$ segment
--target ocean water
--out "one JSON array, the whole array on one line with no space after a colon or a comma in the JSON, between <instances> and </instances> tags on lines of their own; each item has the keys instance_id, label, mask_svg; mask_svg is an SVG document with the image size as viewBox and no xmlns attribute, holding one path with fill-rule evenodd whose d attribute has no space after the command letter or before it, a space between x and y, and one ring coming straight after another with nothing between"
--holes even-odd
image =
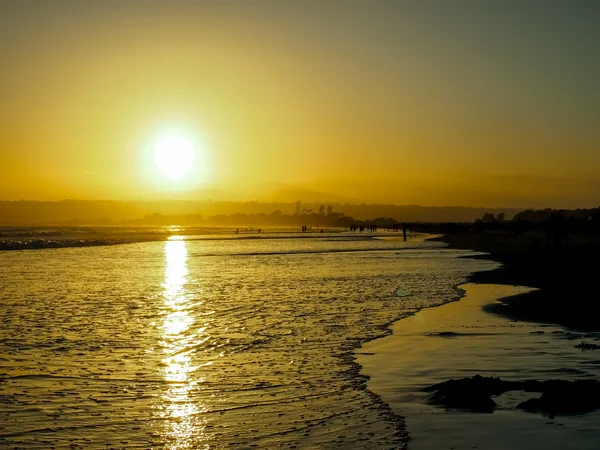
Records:
<instances>
[{"instance_id":1,"label":"ocean water","mask_svg":"<svg viewBox=\"0 0 600 450\"><path fill-rule=\"evenodd\" d=\"M378 397L369 391L354 359L354 349L366 341L385 334L390 323L421 309L455 300L460 293L456 288L472 271L493 269L497 263L463 258L468 252L443 249L442 244L415 237L404 243L397 235L336 233L264 235L257 239L216 236L209 239L180 236L164 241L105 246L0 252L0 446L10 448L322 448L398 448L407 436L403 421Z\"/></svg>"}]
</instances>

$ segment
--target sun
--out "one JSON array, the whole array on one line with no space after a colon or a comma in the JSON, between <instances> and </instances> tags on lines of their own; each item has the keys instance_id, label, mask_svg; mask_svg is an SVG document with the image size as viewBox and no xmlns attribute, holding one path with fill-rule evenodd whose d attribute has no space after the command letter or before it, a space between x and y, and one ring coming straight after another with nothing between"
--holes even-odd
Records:
<instances>
[{"instance_id":1,"label":"sun","mask_svg":"<svg viewBox=\"0 0 600 450\"><path fill-rule=\"evenodd\" d=\"M195 158L195 150L193 145L184 137L180 135L169 135L159 140L154 147L154 160L157 167L169 180L182 180L192 169L192 164Z\"/></svg>"}]
</instances>

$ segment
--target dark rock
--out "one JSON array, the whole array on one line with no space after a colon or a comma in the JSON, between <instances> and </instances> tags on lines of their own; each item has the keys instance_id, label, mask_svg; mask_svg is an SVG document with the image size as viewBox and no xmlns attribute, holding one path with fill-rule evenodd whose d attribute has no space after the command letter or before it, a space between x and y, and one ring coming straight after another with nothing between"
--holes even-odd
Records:
<instances>
[{"instance_id":1,"label":"dark rock","mask_svg":"<svg viewBox=\"0 0 600 450\"><path fill-rule=\"evenodd\" d=\"M503 391L502 382L499 378L483 377L476 375L471 378L465 378L457 380L452 379L424 389L426 392L435 392L429 399L430 403L450 408L464 409L476 412L494 412L496 404L491 398L492 395L500 395Z\"/></svg>"},{"instance_id":2,"label":"dark rock","mask_svg":"<svg viewBox=\"0 0 600 450\"><path fill-rule=\"evenodd\" d=\"M521 403L517 407L528 412L539 412L548 415L553 416L561 414L584 414L600 408L600 384L595 380L579 380L575 381L553 380L550 382L546 382L543 392L540 398L536 399L531 399Z\"/></svg>"},{"instance_id":3,"label":"dark rock","mask_svg":"<svg viewBox=\"0 0 600 450\"><path fill-rule=\"evenodd\" d=\"M455 332L451 332L445 331L447 332L442 332L430 334L430 336L445 337L457 337L459 334Z\"/></svg>"},{"instance_id":4,"label":"dark rock","mask_svg":"<svg viewBox=\"0 0 600 450\"><path fill-rule=\"evenodd\" d=\"M591 344L585 341L584 341L579 344L575 346L575 348L579 348L585 350L589 350L600 349L600 345L595 344Z\"/></svg>"},{"instance_id":5,"label":"dark rock","mask_svg":"<svg viewBox=\"0 0 600 450\"><path fill-rule=\"evenodd\" d=\"M464 409L474 412L494 412L496 405L491 396L498 396L509 391L541 392L542 396L537 399L531 399L521 403L517 407L528 412L539 412L553 416L559 414L583 414L600 408L600 383L596 380L579 380L575 381L557 380L538 381L534 380L522 381L504 381L498 378L476 375L471 378L453 379L425 388L424 391L434 393L429 399L429 403L450 408Z\"/></svg>"}]
</instances>

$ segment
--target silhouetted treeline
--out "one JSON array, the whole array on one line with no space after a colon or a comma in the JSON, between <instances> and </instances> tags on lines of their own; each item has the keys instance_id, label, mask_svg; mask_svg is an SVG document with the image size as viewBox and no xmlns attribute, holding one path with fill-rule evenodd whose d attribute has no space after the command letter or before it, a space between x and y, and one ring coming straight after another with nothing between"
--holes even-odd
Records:
<instances>
[{"instance_id":1,"label":"silhouetted treeline","mask_svg":"<svg viewBox=\"0 0 600 450\"><path fill-rule=\"evenodd\" d=\"M585 221L590 221L597 220L600 216L600 208L594 208L592 209L586 209L564 210L566 209L555 210L551 209L535 210L530 209L516 214L513 220L517 221L540 222L550 220L553 216L557 217L558 216L562 217L566 220Z\"/></svg>"},{"instance_id":2,"label":"silhouetted treeline","mask_svg":"<svg viewBox=\"0 0 600 450\"><path fill-rule=\"evenodd\" d=\"M504 215L500 214L495 216L490 213L486 213L479 219L474 222L445 222L438 224L431 223L419 225L420 231L448 233L480 232L487 231L503 231L511 235L519 235L531 231L538 231L543 233L551 240L567 240L568 234L580 234L584 233L595 234L600 234L600 207L591 209L561 210L548 209L523 211L517 214L510 220L506 220Z\"/></svg>"},{"instance_id":3,"label":"silhouetted treeline","mask_svg":"<svg viewBox=\"0 0 600 450\"><path fill-rule=\"evenodd\" d=\"M521 210L510 208L435 207L412 205L319 203L309 202L283 203L206 201L92 201L65 200L56 202L42 201L0 201L0 225L40 225L47 224L70 225L158 225L156 214L188 221L186 224L196 225L212 218L215 224L228 224L236 222L226 218L234 215L263 219L270 223L273 211L281 211L282 218L278 219L278 223L297 225L289 216L308 215L307 219L311 221L303 224L315 226L318 216L341 212L360 221L371 221L375 218L393 218L398 221L441 222L472 222L486 213L497 214L504 212L509 219ZM338 218L338 224L347 222Z\"/></svg>"},{"instance_id":4,"label":"silhouetted treeline","mask_svg":"<svg viewBox=\"0 0 600 450\"><path fill-rule=\"evenodd\" d=\"M510 231L513 233L522 233L527 230L534 229L542 231L547 235L547 239L555 241L568 241L568 234L581 234L586 233L600 235L600 208L592 209L562 210L547 209L534 211L535 210L528 210L518 214L511 223L512 227Z\"/></svg>"}]
</instances>

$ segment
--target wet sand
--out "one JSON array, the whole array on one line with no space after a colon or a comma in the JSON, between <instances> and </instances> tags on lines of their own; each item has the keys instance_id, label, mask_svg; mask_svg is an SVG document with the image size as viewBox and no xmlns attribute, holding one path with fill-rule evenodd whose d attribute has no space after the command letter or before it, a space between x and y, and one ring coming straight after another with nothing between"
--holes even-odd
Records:
<instances>
[{"instance_id":1,"label":"wet sand","mask_svg":"<svg viewBox=\"0 0 600 450\"><path fill-rule=\"evenodd\" d=\"M357 351L357 361L363 368L361 373L370 377L367 387L391 406L393 412L404 416L411 439L408 445L410 449L564 449L597 449L600 442L600 411L584 415L560 416L554 419L516 409L517 403L537 395L518 392L507 393L495 399L499 406L493 414L475 413L446 409L426 404L429 393L421 392L422 388L453 378L471 377L478 373L484 376L498 376L506 380L531 380L600 378L600 351L582 351L573 347L583 340L598 343L599 333L585 335L573 332L559 326L513 321L485 311L499 299L530 292L532 288L512 286L469 283L460 287L467 293L460 301L422 310L411 317L395 322L392 335L369 342Z\"/></svg>"}]
</instances>

